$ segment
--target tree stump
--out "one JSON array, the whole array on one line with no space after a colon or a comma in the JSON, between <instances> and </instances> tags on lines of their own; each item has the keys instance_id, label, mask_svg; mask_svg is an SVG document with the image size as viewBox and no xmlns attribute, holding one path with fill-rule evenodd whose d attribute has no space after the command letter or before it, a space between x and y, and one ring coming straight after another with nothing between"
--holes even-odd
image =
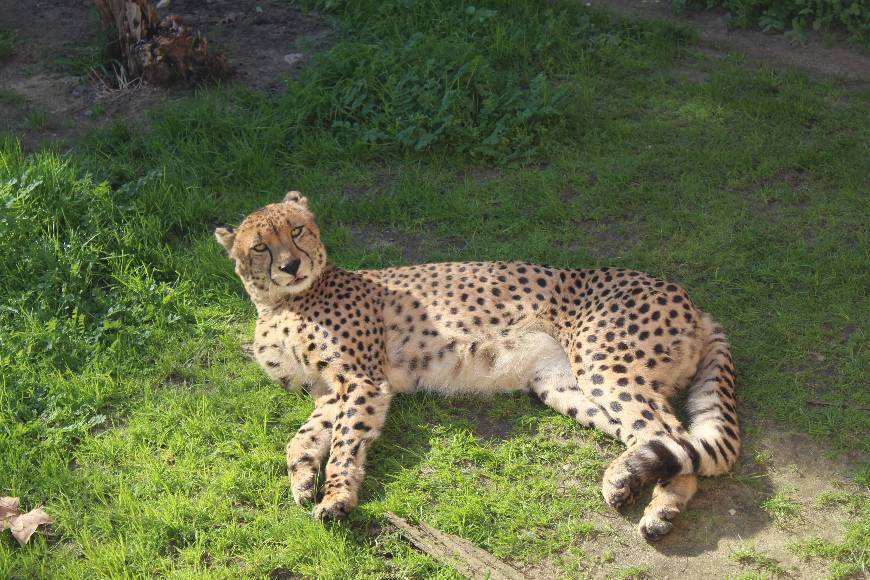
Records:
<instances>
[{"instance_id":1,"label":"tree stump","mask_svg":"<svg viewBox=\"0 0 870 580\"><path fill-rule=\"evenodd\" d=\"M190 83L212 82L229 76L232 70L222 54L210 52L207 41L202 34L187 27L179 17L171 15L159 20L155 7L147 0L94 0L101 19L111 32L108 48L110 55L124 66L128 78L140 78L150 83L164 84L180 81Z\"/></svg>"}]
</instances>

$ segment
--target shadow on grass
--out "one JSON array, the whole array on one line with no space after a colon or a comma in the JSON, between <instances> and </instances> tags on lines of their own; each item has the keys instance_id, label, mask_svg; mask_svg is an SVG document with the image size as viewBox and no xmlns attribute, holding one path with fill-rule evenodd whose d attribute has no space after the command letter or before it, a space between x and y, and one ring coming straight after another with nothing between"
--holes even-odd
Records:
<instances>
[{"instance_id":1,"label":"shadow on grass","mask_svg":"<svg viewBox=\"0 0 870 580\"><path fill-rule=\"evenodd\" d=\"M384 501L389 493L389 484L408 472L419 472L421 477L427 476L425 464L432 450L433 431L441 428L470 430L479 443L496 446L520 436L549 437L554 435L546 429L538 431L536 421L556 413L534 398L520 395L493 397L467 397L450 398L427 394L397 396L382 437L369 456L369 471L361 493L360 504ZM617 541L621 544L644 549L650 547L663 556L676 557L694 557L723 550L723 545L754 537L773 524L772 518L758 506L776 490L767 464L756 461L749 450L757 446L757 437L751 436L747 442L747 448L732 473L719 477L701 478L698 492L686 511L676 518L674 531L658 542L648 543L637 533L637 526L651 495L651 485L635 505L620 512L613 511L599 499L600 510L577 514L592 521L596 530L591 537ZM357 510L345 524L352 531L353 541L371 546L384 531L385 527L379 516ZM620 447L615 454L604 447L601 451L606 466L621 451ZM432 508L432 504L419 506L422 513ZM593 483L597 495L601 479ZM480 497L493 492L481 489ZM511 404L520 408L511 414ZM516 485L529 484L517 479Z\"/></svg>"}]
</instances>

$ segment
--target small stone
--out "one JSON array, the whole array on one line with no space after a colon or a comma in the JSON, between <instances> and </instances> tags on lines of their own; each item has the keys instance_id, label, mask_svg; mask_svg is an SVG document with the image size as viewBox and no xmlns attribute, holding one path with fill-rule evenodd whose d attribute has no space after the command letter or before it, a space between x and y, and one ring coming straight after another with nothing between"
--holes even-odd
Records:
<instances>
[{"instance_id":1,"label":"small stone","mask_svg":"<svg viewBox=\"0 0 870 580\"><path fill-rule=\"evenodd\" d=\"M298 64L304 57L304 53L289 53L284 55L283 59L286 63L292 67Z\"/></svg>"},{"instance_id":2,"label":"small stone","mask_svg":"<svg viewBox=\"0 0 870 580\"><path fill-rule=\"evenodd\" d=\"M729 515L734 516L738 513L737 512L736 510L732 508L733 509L729 509Z\"/></svg>"}]
</instances>

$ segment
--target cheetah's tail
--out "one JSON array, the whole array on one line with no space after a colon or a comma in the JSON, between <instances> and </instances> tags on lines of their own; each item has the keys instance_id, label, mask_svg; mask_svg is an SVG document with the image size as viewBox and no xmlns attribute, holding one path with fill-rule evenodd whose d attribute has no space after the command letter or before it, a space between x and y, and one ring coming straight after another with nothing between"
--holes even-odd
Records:
<instances>
[{"instance_id":1,"label":"cheetah's tail","mask_svg":"<svg viewBox=\"0 0 870 580\"><path fill-rule=\"evenodd\" d=\"M721 327L708 314L703 314L702 321L707 338L696 373L689 387L686 408L689 419L689 432L700 455L700 462L696 470L698 474L708 476L726 473L732 468L738 456L741 444L739 425L736 412L735 375L729 344Z\"/></svg>"}]
</instances>

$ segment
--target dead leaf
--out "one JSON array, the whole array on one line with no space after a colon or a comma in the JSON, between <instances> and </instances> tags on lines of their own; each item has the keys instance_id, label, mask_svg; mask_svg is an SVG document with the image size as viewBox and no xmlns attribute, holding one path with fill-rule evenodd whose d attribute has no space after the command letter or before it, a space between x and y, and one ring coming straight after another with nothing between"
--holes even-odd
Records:
<instances>
[{"instance_id":1,"label":"dead leaf","mask_svg":"<svg viewBox=\"0 0 870 580\"><path fill-rule=\"evenodd\" d=\"M4 521L19 513L18 509L19 501L18 497L0 497L0 521Z\"/></svg>"},{"instance_id":2,"label":"dead leaf","mask_svg":"<svg viewBox=\"0 0 870 580\"><path fill-rule=\"evenodd\" d=\"M19 512L19 498L15 497L0 497L0 531L9 527L8 519L20 513Z\"/></svg>"},{"instance_id":3,"label":"dead leaf","mask_svg":"<svg viewBox=\"0 0 870 580\"><path fill-rule=\"evenodd\" d=\"M9 520L11 533L22 546L28 543L30 538L36 530L39 525L52 523L52 519L45 511L40 508L36 508L22 515L16 516Z\"/></svg>"},{"instance_id":4,"label":"dead leaf","mask_svg":"<svg viewBox=\"0 0 870 580\"><path fill-rule=\"evenodd\" d=\"M27 543L39 525L52 523L52 519L45 511L40 508L34 509L24 514L19 513L20 500L16 497L0 497L0 530L9 528L13 536L22 546Z\"/></svg>"}]
</instances>

